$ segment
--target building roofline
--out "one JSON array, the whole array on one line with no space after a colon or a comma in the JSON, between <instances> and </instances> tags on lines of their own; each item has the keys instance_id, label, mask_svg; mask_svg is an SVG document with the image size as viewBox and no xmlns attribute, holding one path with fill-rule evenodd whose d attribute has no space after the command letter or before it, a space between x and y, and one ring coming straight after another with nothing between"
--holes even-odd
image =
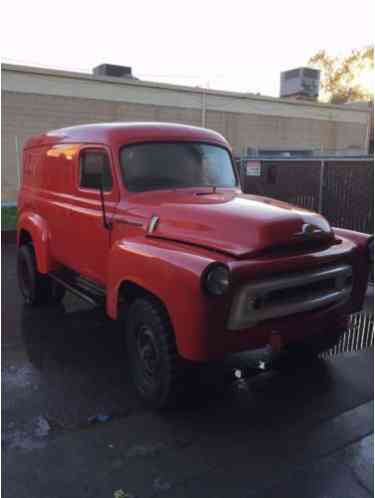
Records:
<instances>
[{"instance_id":1,"label":"building roofline","mask_svg":"<svg viewBox=\"0 0 375 498\"><path fill-rule=\"evenodd\" d=\"M104 76L99 77L88 73L81 72L22 65L10 64L5 63L1 64L1 71L24 73L45 76L59 78L68 78L82 80L86 80L106 84L154 88L160 90L171 90L190 93L194 93L200 95L203 93L214 96L240 98L254 101L303 107L311 107L330 110L338 110L362 113L366 112L370 112L370 105L368 108L349 106L346 104L340 105L317 102L294 100L269 96L257 95L251 93L227 91L180 85L128 78L123 79Z\"/></svg>"}]
</instances>

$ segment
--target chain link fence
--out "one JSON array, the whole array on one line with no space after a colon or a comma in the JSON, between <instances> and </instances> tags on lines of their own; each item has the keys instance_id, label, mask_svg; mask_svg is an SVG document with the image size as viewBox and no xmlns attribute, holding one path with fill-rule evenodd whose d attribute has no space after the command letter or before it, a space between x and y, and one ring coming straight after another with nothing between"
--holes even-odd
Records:
<instances>
[{"instance_id":1,"label":"chain link fence","mask_svg":"<svg viewBox=\"0 0 375 498\"><path fill-rule=\"evenodd\" d=\"M309 209L317 211L324 215L333 226L355 230L368 233L373 233L374 213L374 164L372 158L359 159L347 158L339 159L335 157L323 159L282 159L262 160L250 158L242 158L238 162L242 186L245 193L255 194L274 198L284 201Z\"/></svg>"},{"instance_id":2,"label":"chain link fence","mask_svg":"<svg viewBox=\"0 0 375 498\"><path fill-rule=\"evenodd\" d=\"M275 158L270 159L244 158L237 160L243 191L247 193L270 197L319 212L324 215L333 226L350 229L370 234L374 232L374 167L373 158L332 158L307 159ZM366 309L351 316L349 329L337 345L322 357L329 358L338 354L369 349L373 348L374 321L372 309Z\"/></svg>"}]
</instances>

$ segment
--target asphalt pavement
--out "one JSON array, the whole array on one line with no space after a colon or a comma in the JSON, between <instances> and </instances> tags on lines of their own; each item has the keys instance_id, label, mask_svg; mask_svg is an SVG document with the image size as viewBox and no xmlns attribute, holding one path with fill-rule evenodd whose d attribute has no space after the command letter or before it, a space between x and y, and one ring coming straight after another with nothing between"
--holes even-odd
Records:
<instances>
[{"instance_id":1,"label":"asphalt pavement","mask_svg":"<svg viewBox=\"0 0 375 498\"><path fill-rule=\"evenodd\" d=\"M251 378L208 384L196 403L170 413L152 413L139 403L130 385L123 344L124 332L122 325L107 320L102 310L89 307L68 295L59 308L31 309L23 305L16 285L15 248L10 245L3 250L2 315L2 418L3 498L121 498L161 496L167 498L273 498L357 498L373 496L373 351L368 349L336 355L308 366L278 372L268 371ZM372 313L370 296L365 307L368 315Z\"/></svg>"}]
</instances>

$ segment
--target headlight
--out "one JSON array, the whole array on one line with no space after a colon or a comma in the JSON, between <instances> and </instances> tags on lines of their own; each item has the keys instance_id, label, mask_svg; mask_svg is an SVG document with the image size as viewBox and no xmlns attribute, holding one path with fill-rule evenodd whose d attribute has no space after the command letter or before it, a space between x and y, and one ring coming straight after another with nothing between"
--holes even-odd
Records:
<instances>
[{"instance_id":1,"label":"headlight","mask_svg":"<svg viewBox=\"0 0 375 498\"><path fill-rule=\"evenodd\" d=\"M203 273L202 278L202 285L205 291L210 294L216 296L222 295L228 290L230 283L230 273L229 268L225 265L221 263L211 263L206 269Z\"/></svg>"},{"instance_id":2,"label":"headlight","mask_svg":"<svg viewBox=\"0 0 375 498\"><path fill-rule=\"evenodd\" d=\"M368 255L370 263L373 264L374 262L374 240L375 239L371 238L368 244Z\"/></svg>"}]
</instances>

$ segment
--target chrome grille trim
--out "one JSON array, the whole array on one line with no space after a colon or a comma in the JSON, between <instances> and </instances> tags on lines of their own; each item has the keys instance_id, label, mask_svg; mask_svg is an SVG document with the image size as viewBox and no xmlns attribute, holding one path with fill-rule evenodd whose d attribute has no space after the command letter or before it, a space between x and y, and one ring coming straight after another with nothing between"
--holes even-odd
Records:
<instances>
[{"instance_id":1,"label":"chrome grille trim","mask_svg":"<svg viewBox=\"0 0 375 498\"><path fill-rule=\"evenodd\" d=\"M239 330L253 326L266 320L283 317L302 312L310 311L331 305L344 303L349 299L352 291L352 269L350 265L341 264L321 268L312 271L288 274L263 280L258 280L241 287L234 297L227 325L228 330ZM293 293L293 289L296 295L291 298L277 297L284 291ZM277 291L276 296L267 302L267 297L272 296L273 291Z\"/></svg>"}]
</instances>

